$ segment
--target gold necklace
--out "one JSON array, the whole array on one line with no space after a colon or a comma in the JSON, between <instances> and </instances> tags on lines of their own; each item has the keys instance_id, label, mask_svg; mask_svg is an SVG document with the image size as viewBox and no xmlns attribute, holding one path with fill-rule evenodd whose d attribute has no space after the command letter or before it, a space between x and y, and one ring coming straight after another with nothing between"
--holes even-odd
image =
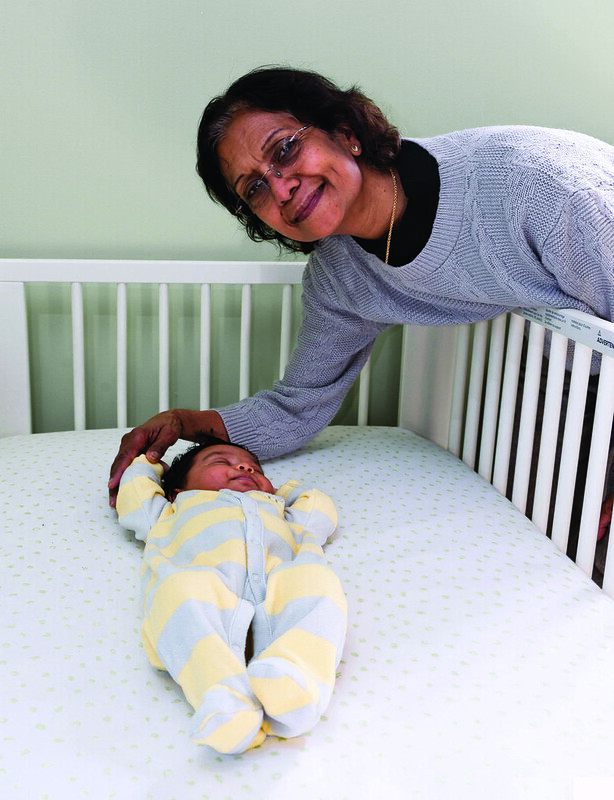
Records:
<instances>
[{"instance_id":1,"label":"gold necklace","mask_svg":"<svg viewBox=\"0 0 614 800\"><path fill-rule=\"evenodd\" d=\"M395 175L393 170L390 168L390 172L393 182L394 190L393 205L388 234L387 241L386 253L385 258L385 264L388 264L389 254L391 241L394 222L396 213L397 201L397 184Z\"/></svg>"}]
</instances>

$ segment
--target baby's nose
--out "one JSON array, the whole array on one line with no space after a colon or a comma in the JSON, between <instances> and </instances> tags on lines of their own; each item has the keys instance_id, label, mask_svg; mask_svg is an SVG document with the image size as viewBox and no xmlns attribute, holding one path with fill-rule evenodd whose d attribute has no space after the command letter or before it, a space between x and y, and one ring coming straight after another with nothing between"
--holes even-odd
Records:
<instances>
[{"instance_id":1,"label":"baby's nose","mask_svg":"<svg viewBox=\"0 0 614 800\"><path fill-rule=\"evenodd\" d=\"M253 474L254 470L252 466L248 464L239 464L238 467L239 470L243 470Z\"/></svg>"}]
</instances>

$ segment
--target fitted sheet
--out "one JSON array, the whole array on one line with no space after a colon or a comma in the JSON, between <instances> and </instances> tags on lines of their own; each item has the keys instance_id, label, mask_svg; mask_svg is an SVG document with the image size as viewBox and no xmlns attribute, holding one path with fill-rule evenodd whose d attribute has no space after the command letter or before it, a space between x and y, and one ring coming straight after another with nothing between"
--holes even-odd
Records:
<instances>
[{"instance_id":1,"label":"fitted sheet","mask_svg":"<svg viewBox=\"0 0 614 800\"><path fill-rule=\"evenodd\" d=\"M336 499L341 525L325 552L348 594L349 633L333 697L324 718L309 734L290 741L269 737L261 747L240 756L221 756L187 738L191 709L172 679L150 667L140 641L139 577L142 546L120 527L106 500L107 471L123 431L111 430L19 436L1 440L5 501L1 525L2 646L0 652L0 786L10 799L233 800L404 798L511 798L597 798L614 796L613 734L614 604L503 497L453 456L410 432L393 428L331 427L295 454L268 462L267 473L275 485L291 476L320 487Z\"/></svg>"}]
</instances>

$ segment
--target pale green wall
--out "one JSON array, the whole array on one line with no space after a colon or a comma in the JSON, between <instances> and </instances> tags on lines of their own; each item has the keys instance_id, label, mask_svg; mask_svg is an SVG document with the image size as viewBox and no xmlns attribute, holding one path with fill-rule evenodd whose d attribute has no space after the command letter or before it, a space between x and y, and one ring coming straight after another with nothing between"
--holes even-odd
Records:
<instances>
[{"instance_id":1,"label":"pale green wall","mask_svg":"<svg viewBox=\"0 0 614 800\"><path fill-rule=\"evenodd\" d=\"M614 49L610 40L614 25L613 0L423 0L354 0L313 0L302 4L265 0L24 0L3 3L0 45L2 120L0 218L0 257L56 257L234 259L277 259L274 247L249 243L229 216L209 201L194 172L195 131L204 103L237 76L260 63L285 63L319 70L344 85L357 83L374 98L406 135L429 135L470 126L504 123L526 123L579 129L614 143ZM59 398L49 405L62 407Z\"/></svg>"},{"instance_id":2,"label":"pale green wall","mask_svg":"<svg viewBox=\"0 0 614 800\"><path fill-rule=\"evenodd\" d=\"M262 63L283 62L319 70L345 85L355 82L379 102L406 135L428 135L476 125L504 123L532 123L579 129L614 142L614 46L614 3L610 0L369 0L312 0L302 3L261 0L24 0L3 3L0 45L2 84L1 208L2 256L205 258L275 258L275 249L248 244L231 219L207 199L194 172L194 134L204 103L247 69Z\"/></svg>"}]
</instances>

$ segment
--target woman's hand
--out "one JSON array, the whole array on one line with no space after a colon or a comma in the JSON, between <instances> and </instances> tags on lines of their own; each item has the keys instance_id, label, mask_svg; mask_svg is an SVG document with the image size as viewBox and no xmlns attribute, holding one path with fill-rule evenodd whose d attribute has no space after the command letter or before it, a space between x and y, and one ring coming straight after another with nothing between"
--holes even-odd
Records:
<instances>
[{"instance_id":1,"label":"woman's hand","mask_svg":"<svg viewBox=\"0 0 614 800\"><path fill-rule=\"evenodd\" d=\"M118 488L122 474L137 456L143 453L152 464L158 462L169 448L181 438L190 441L198 441L199 435L206 432L223 439L228 439L226 430L219 414L214 411L193 411L182 409L174 409L157 414L146 422L124 435L121 440L120 448L111 467L109 483L109 505L115 507Z\"/></svg>"}]
</instances>

